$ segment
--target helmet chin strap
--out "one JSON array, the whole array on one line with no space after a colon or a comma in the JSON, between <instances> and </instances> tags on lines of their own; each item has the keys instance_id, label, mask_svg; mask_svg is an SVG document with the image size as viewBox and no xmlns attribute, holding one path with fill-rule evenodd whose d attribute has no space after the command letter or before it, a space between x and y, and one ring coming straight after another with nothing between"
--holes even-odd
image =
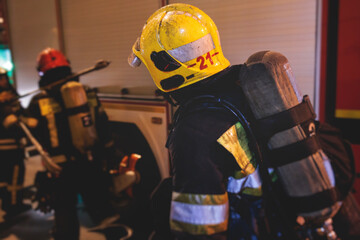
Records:
<instances>
[{"instance_id":1,"label":"helmet chin strap","mask_svg":"<svg viewBox=\"0 0 360 240\"><path fill-rule=\"evenodd\" d=\"M174 106L174 107L179 105L179 102L174 99L171 95L170 93L164 92L163 92L159 90L158 92L157 90L157 94L163 96L165 99L166 100L173 106Z\"/></svg>"}]
</instances>

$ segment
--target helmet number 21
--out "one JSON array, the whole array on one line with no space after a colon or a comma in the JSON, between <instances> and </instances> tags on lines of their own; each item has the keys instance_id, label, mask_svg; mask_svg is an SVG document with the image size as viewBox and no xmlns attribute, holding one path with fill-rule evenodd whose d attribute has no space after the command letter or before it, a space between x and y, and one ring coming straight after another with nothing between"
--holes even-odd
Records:
<instances>
[{"instance_id":1,"label":"helmet number 21","mask_svg":"<svg viewBox=\"0 0 360 240\"><path fill-rule=\"evenodd\" d=\"M208 60L212 66L214 64L212 59L212 55L211 57L210 52L209 52L207 53L205 59L203 56L199 56L196 60L196 62L200 62L200 70L202 70L208 67L208 65L206 63ZM213 56L216 55L215 53Z\"/></svg>"}]
</instances>

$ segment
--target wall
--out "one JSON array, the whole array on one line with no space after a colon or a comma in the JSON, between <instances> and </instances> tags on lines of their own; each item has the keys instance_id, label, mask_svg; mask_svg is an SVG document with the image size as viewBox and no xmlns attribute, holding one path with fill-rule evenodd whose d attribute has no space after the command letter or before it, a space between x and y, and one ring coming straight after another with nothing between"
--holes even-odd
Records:
<instances>
[{"instance_id":1,"label":"wall","mask_svg":"<svg viewBox=\"0 0 360 240\"><path fill-rule=\"evenodd\" d=\"M316 17L317 1L311 0L229 0L225 1L211 0L185 0L181 2L192 4L201 8L213 18L218 27L225 56L234 64L241 64L254 52L268 49L281 52L288 58L303 94L308 94L315 105L316 61ZM62 47L71 62L75 72L91 66L100 58L111 61L110 66L100 72L93 73L82 77L82 82L97 87L110 86L110 91L118 94L123 87L138 89L144 87L155 90L155 86L144 65L135 70L129 67L127 63L127 57L146 20L162 3L156 0L123 1L113 0L102 1L98 0L77 1L60 0L60 7L63 38ZM36 88L34 82L37 78L34 70L36 54L45 46L59 47L56 18L55 0L35 0L31 1L11 0L9 6L12 34L19 88L20 93ZM167 1L172 3L177 1Z\"/></svg>"},{"instance_id":2,"label":"wall","mask_svg":"<svg viewBox=\"0 0 360 240\"><path fill-rule=\"evenodd\" d=\"M45 48L50 46L55 48L59 48L55 2L54 0L33 0L29 1L17 0L7 1L10 32L10 37L12 54L15 65L15 72L17 88L20 95L28 92L37 88L37 82L39 78L36 69L36 59L39 52ZM29 98L27 98L22 102L26 105Z\"/></svg>"}]
</instances>

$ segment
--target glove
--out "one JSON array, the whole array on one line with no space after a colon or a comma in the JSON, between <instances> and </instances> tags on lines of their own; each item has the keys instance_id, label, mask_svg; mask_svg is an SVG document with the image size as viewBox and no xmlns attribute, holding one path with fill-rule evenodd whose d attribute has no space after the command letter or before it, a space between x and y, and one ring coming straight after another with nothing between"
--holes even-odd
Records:
<instances>
[{"instance_id":1,"label":"glove","mask_svg":"<svg viewBox=\"0 0 360 240\"><path fill-rule=\"evenodd\" d=\"M12 100L16 97L12 91L2 91L0 94L0 103L6 103Z\"/></svg>"},{"instance_id":2,"label":"glove","mask_svg":"<svg viewBox=\"0 0 360 240\"><path fill-rule=\"evenodd\" d=\"M114 180L114 187L116 192L120 192L125 191L128 196L133 197L132 186L135 184L140 182L140 173L135 169L137 161L141 158L141 155L133 153L131 154L123 157L123 158L118 166L118 170L113 170L109 173L115 175Z\"/></svg>"},{"instance_id":3,"label":"glove","mask_svg":"<svg viewBox=\"0 0 360 240\"><path fill-rule=\"evenodd\" d=\"M8 129L12 126L13 126L18 123L18 119L19 120L17 116L14 114L9 114L9 115L5 117L2 123L5 128Z\"/></svg>"},{"instance_id":4,"label":"glove","mask_svg":"<svg viewBox=\"0 0 360 240\"><path fill-rule=\"evenodd\" d=\"M6 116L2 122L3 125L7 132L11 134L12 137L16 139L20 139L25 136L19 125L19 118L14 114L10 114Z\"/></svg>"}]
</instances>

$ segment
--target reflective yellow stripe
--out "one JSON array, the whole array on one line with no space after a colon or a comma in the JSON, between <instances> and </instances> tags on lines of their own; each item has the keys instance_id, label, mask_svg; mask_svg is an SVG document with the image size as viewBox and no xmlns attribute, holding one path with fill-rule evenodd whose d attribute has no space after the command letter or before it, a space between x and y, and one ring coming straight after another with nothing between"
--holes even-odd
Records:
<instances>
[{"instance_id":1,"label":"reflective yellow stripe","mask_svg":"<svg viewBox=\"0 0 360 240\"><path fill-rule=\"evenodd\" d=\"M259 196L258 197L262 196L262 189L261 187L259 188L246 188L241 192L244 194L255 196Z\"/></svg>"},{"instance_id":2,"label":"reflective yellow stripe","mask_svg":"<svg viewBox=\"0 0 360 240\"><path fill-rule=\"evenodd\" d=\"M210 225L197 225L189 224L182 222L171 220L170 223L170 228L175 231L184 232L186 232L193 235L210 235L223 232L227 230L228 220L227 220L220 224Z\"/></svg>"},{"instance_id":3,"label":"reflective yellow stripe","mask_svg":"<svg viewBox=\"0 0 360 240\"><path fill-rule=\"evenodd\" d=\"M218 205L226 203L228 201L228 197L227 194L206 195L202 194L193 194L183 193L173 192L172 195L172 201L176 201L178 202L194 204L205 205Z\"/></svg>"},{"instance_id":4,"label":"reflective yellow stripe","mask_svg":"<svg viewBox=\"0 0 360 240\"><path fill-rule=\"evenodd\" d=\"M0 150L11 150L18 149L21 148L17 145L0 145Z\"/></svg>"},{"instance_id":5,"label":"reflective yellow stripe","mask_svg":"<svg viewBox=\"0 0 360 240\"><path fill-rule=\"evenodd\" d=\"M247 137L244 129L240 123L236 123L225 132L217 141L234 156L235 159L242 170L241 171L244 176L248 175L254 172L256 165L254 157L249 148Z\"/></svg>"},{"instance_id":6,"label":"reflective yellow stripe","mask_svg":"<svg viewBox=\"0 0 360 240\"><path fill-rule=\"evenodd\" d=\"M97 107L98 105L98 103L96 93L91 91L92 92L87 92L88 103L90 107Z\"/></svg>"},{"instance_id":7,"label":"reflective yellow stripe","mask_svg":"<svg viewBox=\"0 0 360 240\"><path fill-rule=\"evenodd\" d=\"M20 148L15 139L0 139L0 150L12 150Z\"/></svg>"},{"instance_id":8,"label":"reflective yellow stripe","mask_svg":"<svg viewBox=\"0 0 360 240\"><path fill-rule=\"evenodd\" d=\"M360 110L350 110L340 109L336 109L335 111L335 115L337 118L341 118L356 119L360 119Z\"/></svg>"},{"instance_id":9,"label":"reflective yellow stripe","mask_svg":"<svg viewBox=\"0 0 360 240\"><path fill-rule=\"evenodd\" d=\"M54 148L59 146L59 142L58 133L56 125L56 121L55 116L54 114L47 114L46 117L48 122L47 126L49 131L50 139L51 146Z\"/></svg>"},{"instance_id":10,"label":"reflective yellow stripe","mask_svg":"<svg viewBox=\"0 0 360 240\"><path fill-rule=\"evenodd\" d=\"M21 190L22 189L22 185L17 185L19 173L19 165L15 165L13 171L12 181L12 185L8 185L7 188L8 191L11 192L11 204L14 205L17 203L17 191Z\"/></svg>"},{"instance_id":11,"label":"reflective yellow stripe","mask_svg":"<svg viewBox=\"0 0 360 240\"><path fill-rule=\"evenodd\" d=\"M170 225L172 230L185 232L196 235L203 234L209 235L221 232L226 231L229 211L228 198L227 193L223 194L206 195L198 194L186 194L173 192L170 216Z\"/></svg>"},{"instance_id":12,"label":"reflective yellow stripe","mask_svg":"<svg viewBox=\"0 0 360 240\"><path fill-rule=\"evenodd\" d=\"M0 144L15 144L16 142L16 140L14 139L0 139Z\"/></svg>"},{"instance_id":13,"label":"reflective yellow stripe","mask_svg":"<svg viewBox=\"0 0 360 240\"><path fill-rule=\"evenodd\" d=\"M39 104L40 110L42 116L47 116L45 115L57 113L61 111L61 107L59 103L54 100L56 99L50 98L43 98L39 100Z\"/></svg>"}]
</instances>

